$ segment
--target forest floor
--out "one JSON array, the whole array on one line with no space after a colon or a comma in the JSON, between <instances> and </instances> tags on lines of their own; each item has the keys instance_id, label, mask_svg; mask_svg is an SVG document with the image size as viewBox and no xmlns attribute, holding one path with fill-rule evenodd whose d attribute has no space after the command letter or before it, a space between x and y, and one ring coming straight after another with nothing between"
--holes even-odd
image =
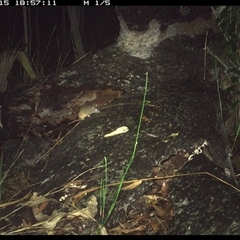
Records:
<instances>
[{"instance_id":1,"label":"forest floor","mask_svg":"<svg viewBox=\"0 0 240 240\"><path fill-rule=\"evenodd\" d=\"M77 212L73 212L70 214L60 213L47 220L36 222L30 222L22 221L22 226L16 226L11 218L11 227L9 227L8 220L8 215L2 215L0 219L1 225L0 235L25 234L47 234L56 235L71 234L75 235L82 234L104 234L115 235L119 234L124 235L164 235L167 231L169 222L174 214L174 210L168 196L168 180L154 180L151 188L148 192L138 199L135 205L137 208L129 210L126 210L125 217L119 224L108 222L98 233L95 229L99 229L99 223L91 217L89 218L83 218L87 211L91 216L91 211L96 212L97 202L94 206L94 210L90 210L91 207L89 202L86 203L86 208L82 209L82 213ZM23 199L28 199L30 195L26 195L25 198L8 202L0 203L0 209L13 205L20 208L24 205L32 208L32 213L39 215L41 212L44 220L44 210L47 206L56 201L52 199L39 200L36 196L32 196L31 200L27 201ZM236 147L233 156L233 163L236 173L240 173L240 147ZM25 186L29 184L28 173L27 171L18 174L14 180L17 181ZM177 46L174 50L173 54L175 57L166 60L169 64L179 66L179 59L177 56L182 53L183 49L181 44L181 51L176 52ZM172 48L172 42L168 40L164 40L164 46L170 53ZM204 59L200 57L199 66L204 76ZM37 199L41 202L38 207L32 207L31 202ZM187 49L192 48L194 52L194 40L191 40L191 44L184 45ZM175 74L166 70L165 77ZM159 169L153 168L152 171L157 176ZM184 68L192 69L191 65L187 66L183 62ZM8 179L9 182L5 183L7 185L12 185L11 179ZM235 146L240 146L240 141L238 141ZM196 44L199 45L199 43L196 39ZM187 53L184 58L188 58ZM19 206L15 204L19 202ZM38 196L43 198L43 196Z\"/></svg>"}]
</instances>

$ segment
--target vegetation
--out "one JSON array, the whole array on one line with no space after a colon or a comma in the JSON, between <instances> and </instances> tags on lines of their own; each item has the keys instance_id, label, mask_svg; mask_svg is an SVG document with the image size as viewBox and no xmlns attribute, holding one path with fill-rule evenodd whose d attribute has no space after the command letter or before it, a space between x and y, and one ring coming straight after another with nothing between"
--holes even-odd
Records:
<instances>
[{"instance_id":1,"label":"vegetation","mask_svg":"<svg viewBox=\"0 0 240 240\"><path fill-rule=\"evenodd\" d=\"M7 8L2 11L0 18L4 24L0 27L1 37L0 41L1 45L0 54L0 92L6 91L8 84L8 89L19 84L32 82L36 79L56 72L76 62L87 53L98 49L116 37L118 33L117 29L109 27L107 34L101 32L101 27L107 27L112 24L116 24L117 18L113 7L109 8L105 8L100 12L98 7L85 8L78 6L64 6L60 7L45 7L37 8L25 7ZM93 14L96 17L92 18Z\"/></svg>"},{"instance_id":2,"label":"vegetation","mask_svg":"<svg viewBox=\"0 0 240 240\"><path fill-rule=\"evenodd\" d=\"M232 103L232 107L235 112L236 118L236 131L234 139L232 146L232 151L240 133L240 75L240 6L223 6L223 7L219 7L216 11L212 6L212 10L215 16L216 25L218 26L221 32L224 39L223 43L221 44L223 48L223 54L228 57L222 59L216 56L215 58L224 68L225 72L230 78L230 84L226 87L225 92L230 95ZM215 75L218 86L219 83L216 65L215 66ZM220 109L222 109L221 104L221 99L220 102Z\"/></svg>"},{"instance_id":3,"label":"vegetation","mask_svg":"<svg viewBox=\"0 0 240 240\"><path fill-rule=\"evenodd\" d=\"M148 82L148 73L146 73L146 76L145 85L143 98L141 110L139 118L138 128L137 129L135 141L133 148L132 154L128 164L127 165L126 169L120 180L120 182L116 191L115 197L106 216L102 221L101 225L100 223L100 230L99 228L100 232L103 225L104 226L111 215L112 211L113 211L118 199L123 183L128 172L134 160L136 152L138 142L141 126L143 115L146 99L147 88ZM104 209L105 205L106 193L106 186L105 184L101 184L101 193L102 204L101 208ZM106 178L102 179L101 183L106 183L107 181L107 173L105 170L105 177ZM106 158L104 160L106 163Z\"/></svg>"}]
</instances>

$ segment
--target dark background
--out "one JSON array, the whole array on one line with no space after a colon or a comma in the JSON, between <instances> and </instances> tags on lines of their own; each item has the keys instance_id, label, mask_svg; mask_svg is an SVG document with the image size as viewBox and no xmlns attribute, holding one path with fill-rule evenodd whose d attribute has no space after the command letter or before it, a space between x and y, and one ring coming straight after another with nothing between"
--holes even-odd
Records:
<instances>
[{"instance_id":1,"label":"dark background","mask_svg":"<svg viewBox=\"0 0 240 240\"><path fill-rule=\"evenodd\" d=\"M29 35L29 58L36 70L38 71L42 70L43 75L48 75L72 64L76 59L74 53L73 41L71 33L71 25L66 6L39 6L35 7L27 7L29 27L28 25ZM75 7L80 11L80 18L79 20L80 32L84 49L86 53L90 51L95 52L99 49L103 48L115 42L119 34L119 22L115 11L115 7L111 6L102 6L98 7L94 6ZM23 11L23 7L10 6L0 7L0 53L7 49L12 49L16 48L19 50L24 50L24 34ZM8 77L8 81L13 85L20 83L21 81L20 77L21 67L17 61L14 63L13 70ZM60 67L57 70L56 67L59 62L61 63Z\"/></svg>"}]
</instances>

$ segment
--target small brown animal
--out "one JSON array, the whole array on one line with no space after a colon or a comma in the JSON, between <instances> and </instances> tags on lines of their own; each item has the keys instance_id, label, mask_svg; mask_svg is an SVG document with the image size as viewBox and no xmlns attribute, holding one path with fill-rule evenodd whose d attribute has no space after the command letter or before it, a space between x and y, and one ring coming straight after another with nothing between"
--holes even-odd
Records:
<instances>
[{"instance_id":1,"label":"small brown animal","mask_svg":"<svg viewBox=\"0 0 240 240\"><path fill-rule=\"evenodd\" d=\"M93 113L100 113L100 110L94 105L84 105L86 106L82 106L79 111L78 116L80 120L84 120L85 118L90 116Z\"/></svg>"}]
</instances>

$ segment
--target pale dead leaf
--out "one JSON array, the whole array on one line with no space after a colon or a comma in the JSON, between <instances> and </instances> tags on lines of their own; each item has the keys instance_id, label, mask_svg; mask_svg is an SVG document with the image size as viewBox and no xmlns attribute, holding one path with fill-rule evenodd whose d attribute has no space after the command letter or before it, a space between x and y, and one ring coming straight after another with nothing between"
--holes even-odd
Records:
<instances>
[{"instance_id":1,"label":"pale dead leaf","mask_svg":"<svg viewBox=\"0 0 240 240\"><path fill-rule=\"evenodd\" d=\"M108 235L106 228L103 226L101 226L99 227L100 231L100 235Z\"/></svg>"},{"instance_id":2,"label":"pale dead leaf","mask_svg":"<svg viewBox=\"0 0 240 240\"><path fill-rule=\"evenodd\" d=\"M118 128L117 129L110 133L104 135L104 138L115 136L119 134L125 133L129 131L128 127L127 126L123 126Z\"/></svg>"},{"instance_id":3,"label":"pale dead leaf","mask_svg":"<svg viewBox=\"0 0 240 240\"><path fill-rule=\"evenodd\" d=\"M33 215L36 221L40 222L45 221L49 218L49 215L43 214L42 212L49 202L50 201L46 198L42 196L38 196L38 195L35 191L32 196L28 202L24 203L25 206L28 206L32 208ZM40 207L37 206L41 205L40 206Z\"/></svg>"},{"instance_id":4,"label":"pale dead leaf","mask_svg":"<svg viewBox=\"0 0 240 240\"><path fill-rule=\"evenodd\" d=\"M132 183L122 188L122 190L131 190L139 186L142 182L142 180L137 180Z\"/></svg>"},{"instance_id":5,"label":"pale dead leaf","mask_svg":"<svg viewBox=\"0 0 240 240\"><path fill-rule=\"evenodd\" d=\"M23 203L22 205L24 206L33 207L37 205L41 204L45 202L53 201L58 202L54 199L49 198L51 199L49 199L45 197L40 195L39 197L38 194L39 193L34 192L32 195L32 196L29 201Z\"/></svg>"},{"instance_id":6,"label":"pale dead leaf","mask_svg":"<svg viewBox=\"0 0 240 240\"><path fill-rule=\"evenodd\" d=\"M162 186L160 192L161 196L166 197L168 194L169 185L165 179L162 184Z\"/></svg>"},{"instance_id":7,"label":"pale dead leaf","mask_svg":"<svg viewBox=\"0 0 240 240\"><path fill-rule=\"evenodd\" d=\"M97 213L97 205L98 207L97 198L93 195L91 196L90 196L88 201L87 203L87 207L82 209L78 209L71 212L68 216L69 218L77 216L80 216L86 218L91 218L93 220Z\"/></svg>"},{"instance_id":8,"label":"pale dead leaf","mask_svg":"<svg viewBox=\"0 0 240 240\"><path fill-rule=\"evenodd\" d=\"M154 195L143 195L142 198L144 199L145 203L152 206L152 205L156 204L159 198L158 196Z\"/></svg>"},{"instance_id":9,"label":"pale dead leaf","mask_svg":"<svg viewBox=\"0 0 240 240\"><path fill-rule=\"evenodd\" d=\"M55 214L46 221L42 223L42 225L45 229L49 230L53 230L56 225L59 221L60 220L65 216L66 216L66 213L62 212L59 212Z\"/></svg>"},{"instance_id":10,"label":"pale dead leaf","mask_svg":"<svg viewBox=\"0 0 240 240\"><path fill-rule=\"evenodd\" d=\"M35 220L39 222L46 221L49 217L49 215L44 214L41 212L39 212L39 208L35 207L32 207L33 217L34 215Z\"/></svg>"}]
</instances>

